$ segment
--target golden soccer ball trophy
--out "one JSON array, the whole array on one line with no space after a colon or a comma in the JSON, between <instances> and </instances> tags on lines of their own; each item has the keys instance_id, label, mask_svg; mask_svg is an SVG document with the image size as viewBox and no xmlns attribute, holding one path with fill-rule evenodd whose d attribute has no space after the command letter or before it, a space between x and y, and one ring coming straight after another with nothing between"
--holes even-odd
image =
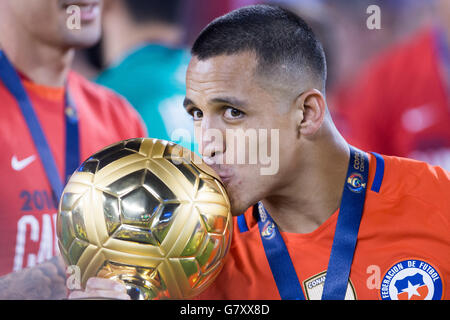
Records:
<instances>
[{"instance_id":1,"label":"golden soccer ball trophy","mask_svg":"<svg viewBox=\"0 0 450 320\"><path fill-rule=\"evenodd\" d=\"M126 140L107 147L87 159L71 177L61 197L57 222L57 232L60 251L67 265L79 266L83 288L88 278L96 276L122 281L126 286L131 297L135 299L179 299L190 298L198 294L210 285L221 270L231 242L232 224L229 201L219 177L192 152L173 143L156 139L141 138Z\"/></svg>"}]
</instances>

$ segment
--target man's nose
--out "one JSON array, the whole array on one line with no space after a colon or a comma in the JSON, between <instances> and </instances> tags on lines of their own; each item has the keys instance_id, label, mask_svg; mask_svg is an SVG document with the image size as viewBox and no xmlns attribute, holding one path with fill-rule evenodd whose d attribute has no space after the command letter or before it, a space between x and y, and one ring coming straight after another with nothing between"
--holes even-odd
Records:
<instances>
[{"instance_id":1,"label":"man's nose","mask_svg":"<svg viewBox=\"0 0 450 320\"><path fill-rule=\"evenodd\" d=\"M203 122L202 120L202 125L196 128L196 136L200 138L199 145L199 151L202 156L204 160L207 164L217 164L221 163L223 155L225 151L225 136L222 130L217 126L211 125L210 121Z\"/></svg>"}]
</instances>

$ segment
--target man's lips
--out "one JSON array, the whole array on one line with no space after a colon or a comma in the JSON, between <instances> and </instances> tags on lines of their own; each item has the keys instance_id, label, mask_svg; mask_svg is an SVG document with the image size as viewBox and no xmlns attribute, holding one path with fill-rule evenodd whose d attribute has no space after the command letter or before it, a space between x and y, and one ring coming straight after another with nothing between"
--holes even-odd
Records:
<instances>
[{"instance_id":1,"label":"man's lips","mask_svg":"<svg viewBox=\"0 0 450 320\"><path fill-rule=\"evenodd\" d=\"M230 181L233 176L230 172L225 172L217 171L215 170L218 175L223 182L226 183Z\"/></svg>"},{"instance_id":2,"label":"man's lips","mask_svg":"<svg viewBox=\"0 0 450 320\"><path fill-rule=\"evenodd\" d=\"M224 168L223 165L221 165L209 162L207 161L209 160L205 159L205 163L209 165L216 173L224 183L228 183L231 179L233 177L233 173L228 169Z\"/></svg>"},{"instance_id":3,"label":"man's lips","mask_svg":"<svg viewBox=\"0 0 450 320\"><path fill-rule=\"evenodd\" d=\"M221 180L224 184L227 184L231 181L232 177L233 176L223 176L219 175L219 176Z\"/></svg>"}]
</instances>

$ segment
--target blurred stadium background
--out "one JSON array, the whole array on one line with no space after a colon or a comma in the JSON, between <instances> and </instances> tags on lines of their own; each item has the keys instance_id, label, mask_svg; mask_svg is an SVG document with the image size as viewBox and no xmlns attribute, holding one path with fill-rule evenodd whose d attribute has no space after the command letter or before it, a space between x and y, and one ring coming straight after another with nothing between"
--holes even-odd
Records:
<instances>
[{"instance_id":1,"label":"blurred stadium background","mask_svg":"<svg viewBox=\"0 0 450 320\"><path fill-rule=\"evenodd\" d=\"M450 67L447 43L450 38L450 0L275 0L271 1L233 0L212 1L208 0L107 0L105 4L102 39L95 47L78 52L74 69L88 78L107 86L126 97L140 113L147 125L151 137L168 139L176 128L192 129L192 124L182 110L181 102L184 95L184 72L189 59L189 48L198 33L213 19L241 6L260 3L276 4L287 7L296 12L310 24L324 45L328 62L328 77L327 98L330 109L340 130L349 141L359 147L386 154L411 157L440 165L450 171L450 126L446 125L450 119ZM381 30L370 30L365 23L370 15L366 11L369 5L379 5L381 12ZM439 36L441 29L445 35L441 44Z\"/></svg>"}]
</instances>

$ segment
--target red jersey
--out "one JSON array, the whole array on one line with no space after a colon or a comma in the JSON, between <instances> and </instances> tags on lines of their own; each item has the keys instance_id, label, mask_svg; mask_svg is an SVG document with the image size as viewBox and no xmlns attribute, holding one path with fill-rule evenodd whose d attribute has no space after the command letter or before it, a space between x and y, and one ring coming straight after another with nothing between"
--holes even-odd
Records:
<instances>
[{"instance_id":1,"label":"red jersey","mask_svg":"<svg viewBox=\"0 0 450 320\"><path fill-rule=\"evenodd\" d=\"M450 282L450 173L438 167L434 167L422 162L401 158L369 155L369 180L364 208L345 299L450 299ZM234 230L231 247L223 269L214 283L196 298L203 299L281 299L264 250L259 229L252 208L245 212L245 226L240 225L234 216ZM306 299L321 299L339 210L312 232L305 234L281 232Z\"/></svg>"},{"instance_id":2,"label":"red jersey","mask_svg":"<svg viewBox=\"0 0 450 320\"><path fill-rule=\"evenodd\" d=\"M36 149L29 130L16 100L0 80L0 96L2 115L0 119L0 149L3 155L0 159L0 175L2 183L0 195L0 276L42 262L58 253L56 233L56 217L58 205L52 199L52 190ZM124 99L107 89L92 83L72 71L68 78L68 85L72 99L76 105L79 121L80 161L83 160L104 147L120 140L146 136L146 130L140 118ZM33 83L22 76L22 83L30 99L50 147L61 177L65 176L65 122L64 111L65 107L64 88L47 87Z\"/></svg>"},{"instance_id":3,"label":"red jersey","mask_svg":"<svg viewBox=\"0 0 450 320\"><path fill-rule=\"evenodd\" d=\"M439 38L437 30L427 30L418 34L411 40L390 50L372 62L356 81L356 85L346 88L339 103L339 112L342 112L346 120L342 129L350 143L365 149L385 154L411 158L427 162L450 170L450 98L450 62L444 57L449 54L443 39Z\"/></svg>"}]
</instances>

